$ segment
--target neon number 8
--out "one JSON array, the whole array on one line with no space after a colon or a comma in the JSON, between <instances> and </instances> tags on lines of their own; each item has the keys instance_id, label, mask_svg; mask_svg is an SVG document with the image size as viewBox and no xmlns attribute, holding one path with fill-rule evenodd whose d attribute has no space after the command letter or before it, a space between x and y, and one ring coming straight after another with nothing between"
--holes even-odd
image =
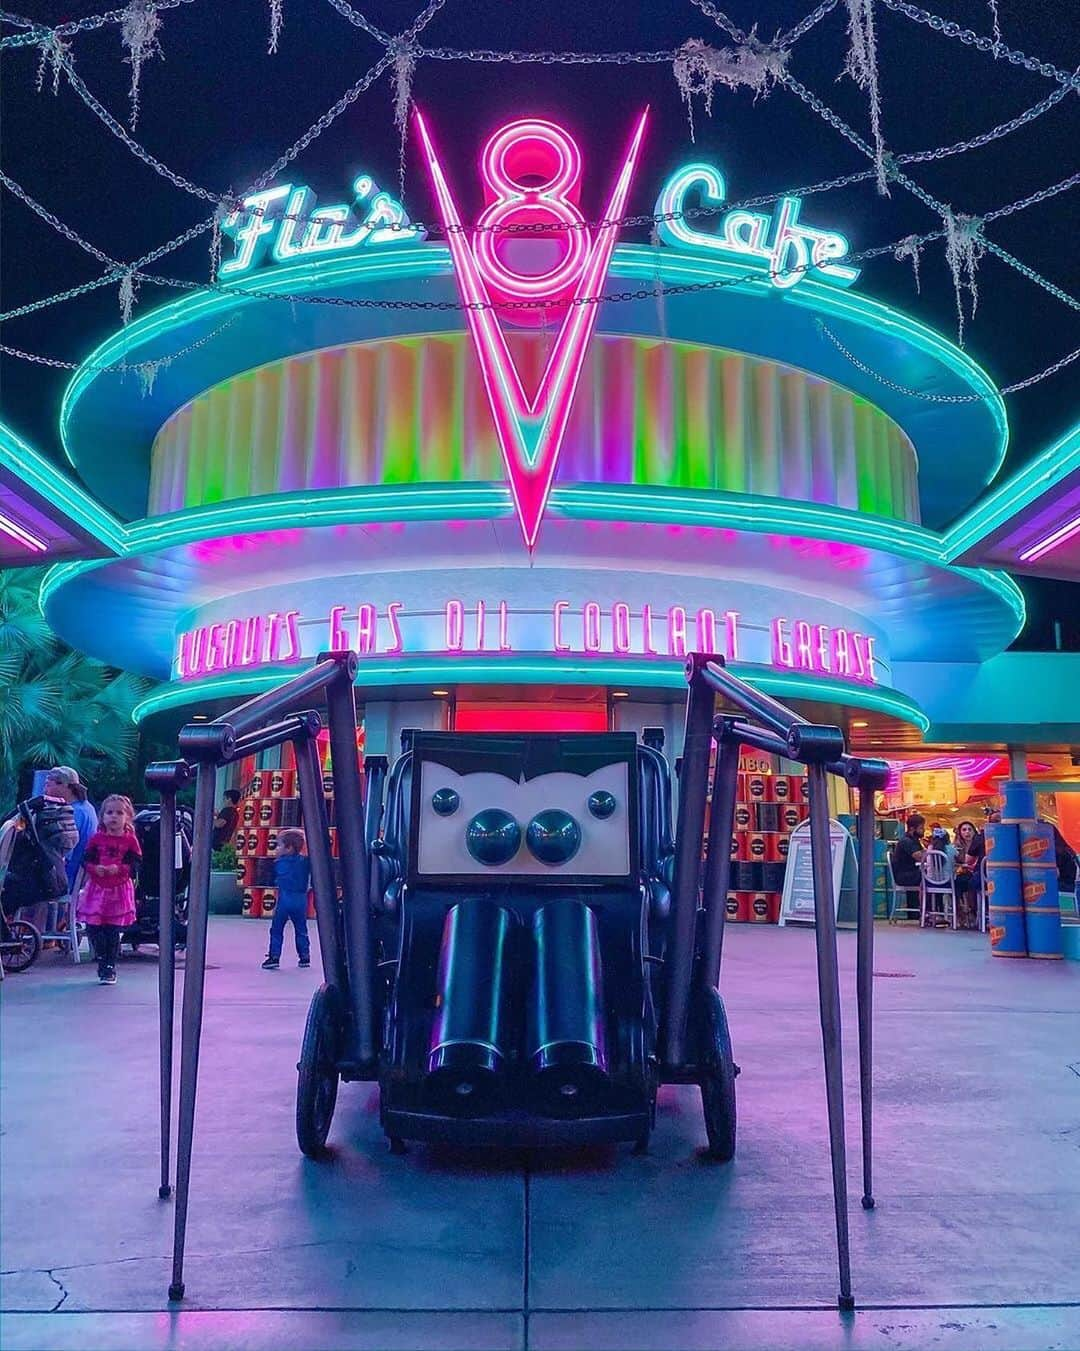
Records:
<instances>
[{"instance_id":1,"label":"neon number 8","mask_svg":"<svg viewBox=\"0 0 1080 1351\"><path fill-rule=\"evenodd\" d=\"M485 146L481 165L489 204L478 220L474 246L475 261L493 293L503 299L551 301L573 289L583 272L590 243L576 202L581 172L581 155L573 139L557 124L530 118L509 124L494 134ZM562 257L547 271L524 273L511 269L498 255L507 242L506 226L546 224L564 227L550 234L524 232L527 237L556 238Z\"/></svg>"}]
</instances>

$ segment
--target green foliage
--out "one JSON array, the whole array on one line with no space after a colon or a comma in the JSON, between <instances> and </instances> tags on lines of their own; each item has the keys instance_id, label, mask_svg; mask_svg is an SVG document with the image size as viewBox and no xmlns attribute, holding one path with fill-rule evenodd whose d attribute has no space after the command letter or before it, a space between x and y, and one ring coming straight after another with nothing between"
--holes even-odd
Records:
<instances>
[{"instance_id":1,"label":"green foliage","mask_svg":"<svg viewBox=\"0 0 1080 1351\"><path fill-rule=\"evenodd\" d=\"M23 770L62 764L74 766L96 800L126 779L135 755L138 736L130 714L152 683L102 664L71 649L55 636L39 610L38 595L43 569L22 569L0 572L0 815L13 807Z\"/></svg>"},{"instance_id":2,"label":"green foliage","mask_svg":"<svg viewBox=\"0 0 1080 1351\"><path fill-rule=\"evenodd\" d=\"M235 847L231 843L227 843L212 852L212 867L213 871L235 872L238 865L238 857Z\"/></svg>"}]
</instances>

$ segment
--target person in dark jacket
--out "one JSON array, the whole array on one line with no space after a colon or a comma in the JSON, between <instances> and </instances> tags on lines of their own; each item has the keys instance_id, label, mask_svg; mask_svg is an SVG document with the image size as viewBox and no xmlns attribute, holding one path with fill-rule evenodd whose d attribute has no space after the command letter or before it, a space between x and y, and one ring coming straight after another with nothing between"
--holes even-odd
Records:
<instances>
[{"instance_id":1,"label":"person in dark jacket","mask_svg":"<svg viewBox=\"0 0 1080 1351\"><path fill-rule=\"evenodd\" d=\"M238 806L241 795L236 789L225 790L223 803L214 819L212 841L212 849L216 850L231 842L235 834L239 820L239 811Z\"/></svg>"},{"instance_id":2,"label":"person in dark jacket","mask_svg":"<svg viewBox=\"0 0 1080 1351\"><path fill-rule=\"evenodd\" d=\"M925 830L925 818L916 813L909 816L906 823L906 832L894 846L892 852L892 872L897 889L908 892L905 903L908 908L918 908L919 902L918 895L921 883L920 865L925 853L923 838Z\"/></svg>"},{"instance_id":3,"label":"person in dark jacket","mask_svg":"<svg viewBox=\"0 0 1080 1351\"><path fill-rule=\"evenodd\" d=\"M1078 873L1078 862L1077 855L1056 824L1050 823L1054 833L1056 866L1057 864L1059 892L1071 894L1075 893Z\"/></svg>"},{"instance_id":4,"label":"person in dark jacket","mask_svg":"<svg viewBox=\"0 0 1080 1351\"><path fill-rule=\"evenodd\" d=\"M302 968L310 967L310 942L307 926L307 902L310 874L309 861L304 853L305 837L301 829L289 828L279 831L275 853L275 882L278 893L271 924L268 955L262 964L263 970L275 970L279 968L286 921L291 921L294 927L298 964Z\"/></svg>"},{"instance_id":5,"label":"person in dark jacket","mask_svg":"<svg viewBox=\"0 0 1080 1351\"><path fill-rule=\"evenodd\" d=\"M956 844L956 864L955 883L959 912L959 923L962 928L977 928L982 861L985 853L985 838L972 821L965 819L958 823L955 834Z\"/></svg>"}]
</instances>

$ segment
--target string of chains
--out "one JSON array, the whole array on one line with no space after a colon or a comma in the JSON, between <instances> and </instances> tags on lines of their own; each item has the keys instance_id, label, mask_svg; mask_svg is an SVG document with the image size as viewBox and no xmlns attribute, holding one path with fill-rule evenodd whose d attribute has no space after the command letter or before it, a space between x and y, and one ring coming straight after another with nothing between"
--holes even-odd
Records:
<instances>
[{"instance_id":1,"label":"string of chains","mask_svg":"<svg viewBox=\"0 0 1080 1351\"><path fill-rule=\"evenodd\" d=\"M112 23L122 23L127 11L123 8L50 27L8 12L0 11L0 20L30 30L22 34L12 35L0 40L0 48L28 46L37 46L57 38L61 39L96 30ZM194 3L194 0L154 0L154 7L158 12L171 10L186 4Z\"/></svg>"},{"instance_id":2,"label":"string of chains","mask_svg":"<svg viewBox=\"0 0 1080 1351\"><path fill-rule=\"evenodd\" d=\"M173 279L146 276L136 270L217 225L221 208L235 209L240 202L233 196L219 196L175 173L137 143L88 90L74 70L69 57L64 53L60 59L73 88L113 133L146 164L184 190L216 205L215 216L191 228L131 266L117 263L34 202L4 175L0 179L54 228L111 269L102 277L0 317L9 318L86 292L109 283L126 274L165 285L180 285L187 289L203 289L199 283L180 283ZM941 215L952 211L898 171L896 165L937 159L983 145L1030 122L1061 100L1080 80L1049 65L1004 47L910 5L883 0L887 7L994 54L1058 80L1060 88L1027 111L981 135L937 150L890 157L890 176ZM560 53L556 52L527 53L479 51L458 53L445 49L425 49L412 46L412 53L439 59L493 60L521 62L592 64L611 61L620 64L671 61L675 52ZM256 189L273 179L381 75L393 58L391 51L336 103L256 182ZM870 170L787 193L770 194L737 204L692 209L685 212L625 217L618 224L645 224L695 215L714 215L738 205L764 204L786 195L795 196L870 179L875 175ZM1 45L30 45L120 21L125 11L119 10L50 29L0 11L0 18L29 28L29 32L4 41ZM344 0L328 0L331 5L358 27L391 46L410 46L423 27L446 0L432 0L411 28L394 40L374 27ZM809 106L844 135L862 153L872 158L873 152L832 110L785 71L780 79ZM1029 279L1076 309L1080 303L997 245L984 239L985 246ZM986 215L981 220L992 220L1046 199L1077 184L1079 174ZM786 47L800 38L836 7L838 0L826 0L776 43ZM691 1L737 42L752 40L708 0ZM376 302L389 307L457 308L432 302ZM622 292L610 297L584 297L584 304L606 299L640 299L642 292ZM711 284L689 284L664 290L675 295L681 290L704 289ZM852 257L881 256L895 246L884 246ZM945 230L910 238L922 243L944 236ZM158 9L170 9L192 0L163 0ZM573 228L588 228L615 222L573 222ZM328 303L345 298L327 297L291 297ZM427 230L448 233L444 226L434 225ZM310 220L314 212L295 218ZM512 231L516 227L500 227Z\"/></svg>"},{"instance_id":3,"label":"string of chains","mask_svg":"<svg viewBox=\"0 0 1080 1351\"><path fill-rule=\"evenodd\" d=\"M75 71L69 54L62 51L58 59L76 94L112 134L144 164L180 190L215 205L223 212L239 209L246 194L216 193L190 181L148 151L108 112ZM572 53L500 52L482 50L461 52L413 47L414 55L446 60L593 63L616 59L625 64L634 61L671 61L674 52ZM1062 100L1070 89L1063 86L1029 109L983 133L931 150L893 155L895 164L935 161L981 147L1032 122ZM259 191L300 154L381 76L393 59L389 53L302 135L248 191ZM647 225L690 216L691 212L662 215L633 215L614 221L578 221L545 225L496 224L484 228L511 233L548 233L554 228L591 230L602 224ZM824 185L761 196L715 207L698 207L695 214L706 217L741 207L767 204L785 196L802 196L869 180L874 174L865 172L826 180ZM410 43L446 0L433 0L408 31L392 41ZM836 6L837 0L819 5L806 20L781 41L794 40ZM742 32L706 0L692 1L733 37ZM456 229L438 222L416 223L431 236L446 235ZM282 219L307 224L317 217L317 211L281 214ZM80 22L96 28L122 14L123 10ZM0 11L0 19L27 24L31 22ZM265 211L255 207L248 214L261 215ZM170 0L173 5L193 0ZM356 14L344 0L340 4ZM340 0L328 0L338 8ZM389 228L405 228L392 223Z\"/></svg>"},{"instance_id":4,"label":"string of chains","mask_svg":"<svg viewBox=\"0 0 1080 1351\"><path fill-rule=\"evenodd\" d=\"M1050 63L1026 54L904 0L881 0L883 7L994 57L1056 81L1068 90L1080 88L1080 73L1062 70ZM552 51L444 54L445 49L414 49L414 55L426 55L433 59L498 60L555 64L648 63L673 60L675 52L635 52L581 53ZM6 11L0 11L0 20L23 28L28 31L0 39L0 48L40 45L123 21L125 9L121 9L50 27ZM393 37L380 29L345 0L327 0L330 5L349 22L389 48L396 43L409 44L416 34ZM788 50L836 7L840 0L825 0L790 30L776 38L773 44L778 50ZM724 16L722 21L705 3L697 5L737 42L744 42L747 36ZM176 8L195 0L154 0L154 8L159 12Z\"/></svg>"},{"instance_id":5,"label":"string of chains","mask_svg":"<svg viewBox=\"0 0 1080 1351\"><path fill-rule=\"evenodd\" d=\"M854 354L828 326L825 322L819 319L816 324L819 330L854 367L880 384L906 396L937 404L964 404L978 402L984 397L980 394L939 394L915 389L901 384L881 374ZM1002 388L1000 392L1004 395L1016 393L1052 376L1080 358L1080 346L1037 373Z\"/></svg>"},{"instance_id":6,"label":"string of chains","mask_svg":"<svg viewBox=\"0 0 1080 1351\"><path fill-rule=\"evenodd\" d=\"M34 199L9 176L0 171L0 183L63 236L108 266L109 270L98 278L0 314L0 324L66 300L76 298L119 280L127 273L136 281L176 287L181 285L195 289L203 284L150 276L143 271L145 267L208 232L214 226L215 216L198 223L129 265L112 259L61 221ZM784 196L802 196L852 181L865 181L873 177L873 170L867 170L854 175L776 194L761 195L726 205L723 210L742 209L774 201ZM1079 172L1056 184L986 213L984 221L1003 218L1080 184ZM685 211L623 217L618 224L643 224L715 214L715 208L692 208ZM849 257L849 261L868 260L884 256L895 256L896 244L869 248ZM906 237L908 246L921 246L945 237L946 231L940 229ZM1022 271L1026 265L1014 259L1012 264ZM392 307L395 301L374 302ZM327 298L318 298L315 303L327 303ZM229 293L237 294L235 287L229 287Z\"/></svg>"},{"instance_id":7,"label":"string of chains","mask_svg":"<svg viewBox=\"0 0 1080 1351\"><path fill-rule=\"evenodd\" d=\"M82 364L28 352L0 343L0 352L45 367L72 371L83 369L97 373L134 373L146 376L151 370L160 370L189 354L208 345L238 321L239 315L234 314L218 326L200 338L182 347L157 358L150 358L141 362L122 362L107 364L82 366Z\"/></svg>"},{"instance_id":8,"label":"string of chains","mask_svg":"<svg viewBox=\"0 0 1080 1351\"><path fill-rule=\"evenodd\" d=\"M239 316L233 315L208 334L163 357L135 363L123 362L83 367L78 363L29 352L0 343L0 352L45 367L72 371L80 369L95 373L136 373L145 377L195 351L208 345L236 322ZM855 368L882 385L906 396L938 404L964 404L978 402L983 396L979 394L937 394L905 386L883 375L856 356L822 320L817 320L817 328ZM1019 392L1049 378L1080 358L1080 348L1076 348L1039 372L1003 387L1000 392L1005 395ZM688 284L662 288L665 295L704 289L718 289L747 281L761 282L761 275L749 273L742 277L714 283ZM597 297L587 297L575 303L590 304L628 299L647 299L656 295L655 287ZM288 301L312 301L312 297L286 296L250 291L238 292L251 298L269 298ZM451 302L425 302L422 307L448 309L481 308L479 304L468 305ZM324 303L354 304L343 298L323 298ZM397 302L402 306L421 306L421 302ZM879 253L893 250L890 244L873 251ZM233 294L239 293L230 288L214 287Z\"/></svg>"},{"instance_id":9,"label":"string of chains","mask_svg":"<svg viewBox=\"0 0 1080 1351\"><path fill-rule=\"evenodd\" d=\"M831 12L836 8L840 0L824 0L799 23L786 33L777 38L776 45L782 49L787 49L792 46Z\"/></svg>"},{"instance_id":10,"label":"string of chains","mask_svg":"<svg viewBox=\"0 0 1080 1351\"><path fill-rule=\"evenodd\" d=\"M733 210L772 204L784 197L801 198L869 181L875 176L872 170L864 170L777 192L756 195L712 206L705 205L666 213L639 213L598 221L555 221L547 223L497 223L472 229L511 234L547 234L559 230L593 230L602 225L616 225L620 227L650 226L680 219L708 219ZM901 153L894 157L896 164L936 161L983 146L1030 123L1061 101L1069 91L1059 87L1046 98L1015 117L983 133L931 150ZM385 227L394 230L423 230L431 237L446 236L454 232L469 233L465 226L450 226L435 221L402 226L394 221ZM278 219L307 225L319 217L317 209L307 212L281 212ZM1019 205L1032 204L1075 184L1075 178L1033 195ZM1019 208L1017 204L984 214L983 220L992 220ZM220 208L236 206L236 198L210 196ZM0 180L27 201L26 195L8 180ZM265 209L254 207L246 209L253 216L265 214ZM369 87L377 76L370 70L365 77ZM212 217L199 231L210 229L215 221ZM53 222L43 210L34 205L32 209ZM265 173L257 180L260 184L268 180ZM55 224L62 234L66 228ZM164 169L172 182L171 171Z\"/></svg>"},{"instance_id":11,"label":"string of chains","mask_svg":"<svg viewBox=\"0 0 1080 1351\"><path fill-rule=\"evenodd\" d=\"M852 128L820 99L786 71L778 79L868 158L874 159L874 150ZM985 247L1032 282L1074 309L1080 309L1080 301L991 241L980 232L978 238ZM955 219L952 208L929 193L900 169L895 158L890 156L887 166L887 176L904 188L944 220Z\"/></svg>"},{"instance_id":12,"label":"string of chains","mask_svg":"<svg viewBox=\"0 0 1080 1351\"><path fill-rule=\"evenodd\" d=\"M1037 58L1032 57L934 14L905 0L879 0L885 8L951 38L956 38L965 45L976 47L979 51L993 55L997 59L1055 80L1069 89L1080 89L1080 72L1067 72Z\"/></svg>"},{"instance_id":13,"label":"string of chains","mask_svg":"<svg viewBox=\"0 0 1080 1351\"><path fill-rule=\"evenodd\" d=\"M792 92L872 162L876 159L874 149L835 112L785 69L777 70L776 80ZM1080 301L986 238L980 231L979 238L982 244L1004 262L1072 308L1080 309ZM887 155L886 176L902 186L947 222L955 219L952 208L929 193L901 170L895 156ZM690 0L693 4L709 17L736 42L745 43L749 37L709 0Z\"/></svg>"},{"instance_id":14,"label":"string of chains","mask_svg":"<svg viewBox=\"0 0 1080 1351\"><path fill-rule=\"evenodd\" d=\"M138 142L93 94L75 70L70 54L60 46L57 50L57 60L75 93L103 124L133 155L175 187L201 200L212 203L221 210L233 210L239 207L246 194L219 194L199 185L172 169ZM305 150L393 64L395 52L389 48L381 59L295 141L246 192L257 191L271 181ZM446 0L429 0L428 4L411 26L392 41L409 46L444 4ZM0 19L19 22L18 18L0 10Z\"/></svg>"},{"instance_id":15,"label":"string of chains","mask_svg":"<svg viewBox=\"0 0 1080 1351\"><path fill-rule=\"evenodd\" d=\"M393 40L391 36L373 24L345 0L328 0L329 4L352 24L376 39L384 45L389 46Z\"/></svg>"}]
</instances>

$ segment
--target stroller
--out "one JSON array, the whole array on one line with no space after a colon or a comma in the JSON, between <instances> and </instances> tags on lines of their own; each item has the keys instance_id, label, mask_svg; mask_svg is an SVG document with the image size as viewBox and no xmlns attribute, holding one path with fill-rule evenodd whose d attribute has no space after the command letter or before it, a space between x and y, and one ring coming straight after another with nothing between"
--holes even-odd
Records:
<instances>
[{"instance_id":1,"label":"stroller","mask_svg":"<svg viewBox=\"0 0 1080 1351\"><path fill-rule=\"evenodd\" d=\"M135 887L136 918L134 923L125 929L122 938L136 953L143 944L160 945L159 924L160 876L160 806L155 805L139 809L134 819L135 831L143 854ZM176 877L173 934L174 946L185 947L187 935L187 891L190 874L193 816L188 808L177 806L174 862Z\"/></svg>"},{"instance_id":2,"label":"stroller","mask_svg":"<svg viewBox=\"0 0 1080 1351\"><path fill-rule=\"evenodd\" d=\"M77 845L78 833L70 805L40 795L20 803L13 814L0 825L0 956L5 972L21 972L33 965L41 951L41 933L33 923L16 915L21 907L58 902L68 891L64 858Z\"/></svg>"}]
</instances>

